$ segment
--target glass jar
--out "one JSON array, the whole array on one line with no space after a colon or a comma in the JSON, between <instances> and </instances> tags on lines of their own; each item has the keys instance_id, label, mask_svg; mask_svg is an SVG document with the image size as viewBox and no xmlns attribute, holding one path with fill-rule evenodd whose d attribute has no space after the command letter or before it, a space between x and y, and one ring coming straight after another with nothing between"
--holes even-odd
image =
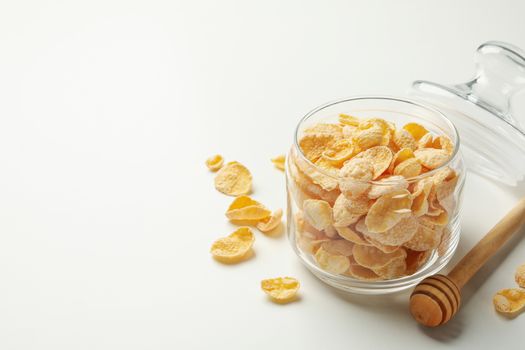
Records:
<instances>
[{"instance_id":1,"label":"glass jar","mask_svg":"<svg viewBox=\"0 0 525 350\"><path fill-rule=\"evenodd\" d=\"M301 120L296 130L293 144L286 161L288 205L287 219L289 240L295 252L307 268L322 281L344 291L363 294L384 294L406 289L443 268L452 257L459 241L461 197L467 169L507 185L514 186L525 177L525 163L516 160L525 157L525 113L517 113L512 102L514 97L525 88L525 54L515 46L500 42L486 42L478 48L475 58L477 71L475 77L466 83L446 85L420 80L414 83L409 93L410 99L387 97L358 97L336 101L314 109ZM421 144L419 140L416 148L448 146L448 160L432 166L423 163L423 170L412 176L396 177L396 155L391 159L390 151L401 153L389 140L380 139L381 145L391 149L371 152L362 160L352 161L360 156L344 150L320 154L316 148L325 143L351 145L355 140L352 134L357 124L352 115L363 119L380 118L387 121L382 127L393 135L392 122L399 128L408 123L420 123L430 135L445 135L450 144L435 143L435 137L431 136ZM322 134L337 133L337 137L322 135L301 145L301 139L318 123L347 125L341 130L333 126L318 127L315 132ZM332 156L350 156L341 164L334 166ZM376 170L383 172L387 161L391 162L385 175L375 174ZM330 164L315 159L324 156ZM415 155L401 154L403 160ZM303 145L311 147L304 154ZM340 114L348 116L340 120ZM364 147L356 147L361 153Z\"/></svg>"},{"instance_id":2,"label":"glass jar","mask_svg":"<svg viewBox=\"0 0 525 350\"><path fill-rule=\"evenodd\" d=\"M355 293L380 294L401 290L414 285L423 278L440 270L451 258L457 246L460 233L459 212L462 190L465 178L465 169L459 149L459 137L453 124L439 111L419 103L405 99L386 97L357 97L333 102L320 107L307 114L296 128L295 141L288 155L286 168L288 199L288 236L293 248L301 260L318 278L337 288ZM392 176L371 180L361 180L341 175L342 170L329 172L326 168L313 163L305 156L299 144L306 131L320 123L337 125L340 114L355 116L362 120L377 118L393 123L398 127L414 122L425 127L432 135L445 135L452 141L450 158L444 164L413 177ZM375 232L368 230L370 226L390 227L387 231ZM358 208L345 217L346 208Z\"/></svg>"}]
</instances>

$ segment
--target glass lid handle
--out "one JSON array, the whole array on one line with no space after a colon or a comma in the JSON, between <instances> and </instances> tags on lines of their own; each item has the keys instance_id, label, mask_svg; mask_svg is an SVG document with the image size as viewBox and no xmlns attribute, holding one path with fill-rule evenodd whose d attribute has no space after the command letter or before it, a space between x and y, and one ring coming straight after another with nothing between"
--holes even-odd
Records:
<instances>
[{"instance_id":1,"label":"glass lid handle","mask_svg":"<svg viewBox=\"0 0 525 350\"><path fill-rule=\"evenodd\" d=\"M511 100L514 94L520 90L525 88L525 53L520 49L510 44L496 41L491 41L483 44L478 48L475 56L476 70L476 75L474 79L466 83L455 85L454 88L465 98L505 120L524 132L525 128L512 114Z\"/></svg>"}]
</instances>

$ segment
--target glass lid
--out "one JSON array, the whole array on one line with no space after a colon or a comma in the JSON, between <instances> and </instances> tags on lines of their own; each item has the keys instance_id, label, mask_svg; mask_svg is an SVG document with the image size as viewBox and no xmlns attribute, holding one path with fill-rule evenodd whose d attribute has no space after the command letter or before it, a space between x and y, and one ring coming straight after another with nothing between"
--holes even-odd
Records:
<instances>
[{"instance_id":1,"label":"glass lid","mask_svg":"<svg viewBox=\"0 0 525 350\"><path fill-rule=\"evenodd\" d=\"M509 185L515 185L525 177L525 111L518 112L513 104L514 95L525 88L525 53L517 47L506 43L492 41L483 44L477 49L475 57L476 75L470 82L454 85L446 85L420 80L414 82L410 91L410 96L436 106L454 123L459 132L462 152L469 169L483 175Z\"/></svg>"}]
</instances>

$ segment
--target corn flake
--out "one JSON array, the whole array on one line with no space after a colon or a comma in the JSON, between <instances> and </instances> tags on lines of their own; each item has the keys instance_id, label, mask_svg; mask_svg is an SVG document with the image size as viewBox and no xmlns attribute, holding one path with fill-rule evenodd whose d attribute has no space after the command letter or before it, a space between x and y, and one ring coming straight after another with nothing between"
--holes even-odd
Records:
<instances>
[{"instance_id":1,"label":"corn flake","mask_svg":"<svg viewBox=\"0 0 525 350\"><path fill-rule=\"evenodd\" d=\"M392 261L388 264L382 267L372 269L377 275L384 279L391 279L400 277L406 274L407 267L404 257L399 258Z\"/></svg>"},{"instance_id":2,"label":"corn flake","mask_svg":"<svg viewBox=\"0 0 525 350\"><path fill-rule=\"evenodd\" d=\"M279 155L271 159L271 161L277 169L284 171L285 169L285 155Z\"/></svg>"},{"instance_id":3,"label":"corn flake","mask_svg":"<svg viewBox=\"0 0 525 350\"><path fill-rule=\"evenodd\" d=\"M357 129L353 132L352 143L360 150L366 150L376 146L385 145L385 137L385 133L381 127L375 126L365 129Z\"/></svg>"},{"instance_id":4,"label":"corn flake","mask_svg":"<svg viewBox=\"0 0 525 350\"><path fill-rule=\"evenodd\" d=\"M454 145L448 136L442 135L436 137L433 141L432 147L435 148L443 150L448 154L450 155L453 153L454 149Z\"/></svg>"},{"instance_id":5,"label":"corn flake","mask_svg":"<svg viewBox=\"0 0 525 350\"><path fill-rule=\"evenodd\" d=\"M371 246L372 244L364 238L364 236L360 233L355 231L349 227L337 227L336 225L335 229L337 230L338 235L346 240L355 244L367 246Z\"/></svg>"},{"instance_id":6,"label":"corn flake","mask_svg":"<svg viewBox=\"0 0 525 350\"><path fill-rule=\"evenodd\" d=\"M417 147L418 149L427 148L433 148L434 143L433 142L433 135L429 133L427 134L425 134L417 143Z\"/></svg>"},{"instance_id":7,"label":"corn flake","mask_svg":"<svg viewBox=\"0 0 525 350\"><path fill-rule=\"evenodd\" d=\"M419 160L422 165L429 169L435 169L446 163L449 159L449 155L446 151L432 148L423 148L415 151L414 153L415 157Z\"/></svg>"},{"instance_id":8,"label":"corn flake","mask_svg":"<svg viewBox=\"0 0 525 350\"><path fill-rule=\"evenodd\" d=\"M344 114L340 114L339 117L339 123L346 126L350 126L355 127L359 126L360 123L360 119L356 117Z\"/></svg>"},{"instance_id":9,"label":"corn flake","mask_svg":"<svg viewBox=\"0 0 525 350\"><path fill-rule=\"evenodd\" d=\"M305 134L298 143L302 151L306 158L312 162L316 161L322 156L323 152L333 144L337 138L333 134L317 133L313 133L309 134Z\"/></svg>"},{"instance_id":10,"label":"corn flake","mask_svg":"<svg viewBox=\"0 0 525 350\"><path fill-rule=\"evenodd\" d=\"M368 208L368 199L365 204L359 201L355 201L347 199L342 193L338 198L334 204L333 211L333 222L334 226L339 226L341 227L350 225L356 222L363 214L367 212Z\"/></svg>"},{"instance_id":11,"label":"corn flake","mask_svg":"<svg viewBox=\"0 0 525 350\"><path fill-rule=\"evenodd\" d=\"M396 225L400 220L409 215L411 211L412 199L408 190L400 190L396 191L393 191L378 198L375 203L371 206L365 219L366 226L369 231L377 233L384 232Z\"/></svg>"},{"instance_id":12,"label":"corn flake","mask_svg":"<svg viewBox=\"0 0 525 350\"><path fill-rule=\"evenodd\" d=\"M354 157L345 163L339 172L340 179L339 182L339 187L342 193L349 197L357 197L367 191L370 185L368 181L372 180L374 169L372 165L367 160Z\"/></svg>"},{"instance_id":13,"label":"corn flake","mask_svg":"<svg viewBox=\"0 0 525 350\"><path fill-rule=\"evenodd\" d=\"M428 133L427 129L421 125L417 123L408 123L402 128L409 132L416 141L419 141L424 135Z\"/></svg>"},{"instance_id":14,"label":"corn flake","mask_svg":"<svg viewBox=\"0 0 525 350\"><path fill-rule=\"evenodd\" d=\"M322 200L308 199L303 202L303 209L305 220L315 228L318 230L324 230L328 227L331 227L333 223L332 213L332 209L329 203Z\"/></svg>"},{"instance_id":15,"label":"corn flake","mask_svg":"<svg viewBox=\"0 0 525 350\"><path fill-rule=\"evenodd\" d=\"M374 239L365 235L364 234L365 239L371 243L371 245L375 247L385 253L391 253L399 249L401 247L397 246L385 245Z\"/></svg>"},{"instance_id":16,"label":"corn flake","mask_svg":"<svg viewBox=\"0 0 525 350\"><path fill-rule=\"evenodd\" d=\"M325 150L322 155L322 158L334 165L340 167L345 161L349 159L355 154L353 144L347 139L341 139L333 144L330 148Z\"/></svg>"},{"instance_id":17,"label":"corn flake","mask_svg":"<svg viewBox=\"0 0 525 350\"><path fill-rule=\"evenodd\" d=\"M324 270L331 273L336 274L341 274L348 270L349 266L350 266L350 262L347 256L332 254L327 251L321 246L315 254L315 258L319 266Z\"/></svg>"},{"instance_id":18,"label":"corn flake","mask_svg":"<svg viewBox=\"0 0 525 350\"><path fill-rule=\"evenodd\" d=\"M408 188L408 183L404 177L395 175L397 176L389 176L375 182L371 187L368 193L368 197L371 199L376 199L390 192L402 190Z\"/></svg>"},{"instance_id":19,"label":"corn flake","mask_svg":"<svg viewBox=\"0 0 525 350\"><path fill-rule=\"evenodd\" d=\"M322 135L322 134L331 136L340 137L342 134L342 128L340 125L327 123L319 123L305 129L303 133L306 135L316 134L317 135Z\"/></svg>"},{"instance_id":20,"label":"corn flake","mask_svg":"<svg viewBox=\"0 0 525 350\"><path fill-rule=\"evenodd\" d=\"M320 186L322 190L331 191L337 188L338 182L336 178L339 171L339 169L335 167L329 162L323 158L319 158L315 163L317 168L309 164L303 159L297 159L296 164L306 177L314 184ZM321 168L323 172L317 170Z\"/></svg>"},{"instance_id":21,"label":"corn flake","mask_svg":"<svg viewBox=\"0 0 525 350\"><path fill-rule=\"evenodd\" d=\"M316 198L325 200L331 204L333 204L337 198L340 193L339 189L335 188L329 191L324 189L319 185L313 183L313 181L297 168L296 162L290 162L289 166L290 174L294 180L300 192L298 191L296 199L299 201L299 207L303 206L301 200L303 194L311 198ZM326 183L325 186L329 186L329 183Z\"/></svg>"},{"instance_id":22,"label":"corn flake","mask_svg":"<svg viewBox=\"0 0 525 350\"><path fill-rule=\"evenodd\" d=\"M280 225L283 213L283 209L278 209L272 213L271 216L257 223L256 227L262 232L265 233L272 231Z\"/></svg>"},{"instance_id":23,"label":"corn flake","mask_svg":"<svg viewBox=\"0 0 525 350\"><path fill-rule=\"evenodd\" d=\"M231 196L238 196L250 193L252 184L252 176L249 170L243 165L235 161L227 163L227 164L219 170L215 178L215 186L218 191Z\"/></svg>"},{"instance_id":24,"label":"corn flake","mask_svg":"<svg viewBox=\"0 0 525 350\"><path fill-rule=\"evenodd\" d=\"M436 185L436 197L438 202L443 208L447 213L452 214L456 206L456 200L454 194L455 189L459 178L456 176L449 180Z\"/></svg>"},{"instance_id":25,"label":"corn flake","mask_svg":"<svg viewBox=\"0 0 525 350\"><path fill-rule=\"evenodd\" d=\"M439 215L432 216L428 215L424 215L420 217L419 218L420 223L421 223L427 226L433 226L431 225L438 226L444 226L448 224L448 219L449 217L446 211L442 211Z\"/></svg>"},{"instance_id":26,"label":"corn flake","mask_svg":"<svg viewBox=\"0 0 525 350\"><path fill-rule=\"evenodd\" d=\"M419 221L418 229L412 238L408 241L402 245L414 251L425 251L437 248L441 240L443 229L442 227L431 225L426 224L423 222Z\"/></svg>"},{"instance_id":27,"label":"corn flake","mask_svg":"<svg viewBox=\"0 0 525 350\"><path fill-rule=\"evenodd\" d=\"M300 287L300 283L297 279L290 277L277 277L279 278L266 279L261 281L261 289L270 297L272 301L279 303L287 303L291 301L295 300L298 291Z\"/></svg>"},{"instance_id":28,"label":"corn flake","mask_svg":"<svg viewBox=\"0 0 525 350\"><path fill-rule=\"evenodd\" d=\"M519 266L516 271L515 274L515 280L518 285L523 288L525 288L525 264L522 264L524 265Z\"/></svg>"},{"instance_id":29,"label":"corn flake","mask_svg":"<svg viewBox=\"0 0 525 350\"><path fill-rule=\"evenodd\" d=\"M247 227L241 227L227 237L220 238L212 244L211 251L212 256L217 260L224 263L236 263L245 259L252 248L255 239L251 230Z\"/></svg>"},{"instance_id":30,"label":"corn flake","mask_svg":"<svg viewBox=\"0 0 525 350\"><path fill-rule=\"evenodd\" d=\"M417 143L413 136L407 130L403 129L399 129L397 130L396 130L393 137L393 141L397 148L402 149L409 149L413 151L417 149Z\"/></svg>"},{"instance_id":31,"label":"corn flake","mask_svg":"<svg viewBox=\"0 0 525 350\"><path fill-rule=\"evenodd\" d=\"M427 214L429 205L427 200L433 185L432 180L428 179L422 179L416 183L412 196L413 200L411 209L414 216L417 217Z\"/></svg>"},{"instance_id":32,"label":"corn flake","mask_svg":"<svg viewBox=\"0 0 525 350\"><path fill-rule=\"evenodd\" d=\"M388 171L391 173L393 173L396 166L408 159L413 158L415 157L412 149L408 148L402 148L395 153L391 162L389 166Z\"/></svg>"},{"instance_id":33,"label":"corn flake","mask_svg":"<svg viewBox=\"0 0 525 350\"><path fill-rule=\"evenodd\" d=\"M431 255L431 250L425 251L414 251L407 248L407 257L405 261L406 263L406 272L409 276L417 272L417 270L427 262Z\"/></svg>"},{"instance_id":34,"label":"corn flake","mask_svg":"<svg viewBox=\"0 0 525 350\"><path fill-rule=\"evenodd\" d=\"M395 175L399 175L404 177L405 178L410 178L415 177L421 174L422 168L422 167L418 159L414 158L410 158L402 162L395 167L394 172Z\"/></svg>"},{"instance_id":35,"label":"corn flake","mask_svg":"<svg viewBox=\"0 0 525 350\"><path fill-rule=\"evenodd\" d=\"M357 279L369 281L376 281L381 279L381 277L379 276L373 271L372 270L362 266L358 264L352 264L352 261L351 263L348 270L347 269L346 275L353 277Z\"/></svg>"},{"instance_id":36,"label":"corn flake","mask_svg":"<svg viewBox=\"0 0 525 350\"><path fill-rule=\"evenodd\" d=\"M217 154L207 159L205 163L209 170L214 172L219 170L223 165L224 161L223 157L221 155Z\"/></svg>"},{"instance_id":37,"label":"corn flake","mask_svg":"<svg viewBox=\"0 0 525 350\"><path fill-rule=\"evenodd\" d=\"M393 155L389 148L385 146L376 146L359 153L351 159L363 159L368 161L373 167L373 175L372 179L376 179L386 170L387 170L393 158Z\"/></svg>"},{"instance_id":38,"label":"corn flake","mask_svg":"<svg viewBox=\"0 0 525 350\"><path fill-rule=\"evenodd\" d=\"M362 266L372 269L378 269L383 267L387 265L393 261L399 259L406 259L406 251L403 249L399 249L391 253L385 253L377 248L372 246L368 246L354 245L353 252L353 256L357 263Z\"/></svg>"},{"instance_id":39,"label":"corn flake","mask_svg":"<svg viewBox=\"0 0 525 350\"><path fill-rule=\"evenodd\" d=\"M418 228L418 222L416 218L411 215L407 217L403 218L395 225L391 228L381 233L377 233L369 231L364 234L367 236L378 241L380 243L387 246L399 246L408 241L415 235Z\"/></svg>"},{"instance_id":40,"label":"corn flake","mask_svg":"<svg viewBox=\"0 0 525 350\"><path fill-rule=\"evenodd\" d=\"M265 206L258 202L252 199L248 196L239 196L233 201L226 211L226 215L228 219L236 221L258 221L263 220L270 217L271 213Z\"/></svg>"},{"instance_id":41,"label":"corn flake","mask_svg":"<svg viewBox=\"0 0 525 350\"><path fill-rule=\"evenodd\" d=\"M334 240L330 240L322 243L321 246L325 251L331 254L337 255L348 256L352 255L352 251L354 244L344 239L338 239Z\"/></svg>"},{"instance_id":42,"label":"corn flake","mask_svg":"<svg viewBox=\"0 0 525 350\"><path fill-rule=\"evenodd\" d=\"M496 311L511 317L518 315L525 307L525 290L517 289L511 288L513 289L503 289L497 292L495 296L493 297L493 301Z\"/></svg>"}]
</instances>

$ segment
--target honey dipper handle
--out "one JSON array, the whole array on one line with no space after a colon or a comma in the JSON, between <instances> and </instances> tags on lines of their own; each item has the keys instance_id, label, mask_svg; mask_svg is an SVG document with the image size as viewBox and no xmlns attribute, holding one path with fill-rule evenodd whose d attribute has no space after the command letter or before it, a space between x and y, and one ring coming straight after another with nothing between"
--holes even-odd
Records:
<instances>
[{"instance_id":1,"label":"honey dipper handle","mask_svg":"<svg viewBox=\"0 0 525 350\"><path fill-rule=\"evenodd\" d=\"M525 198L522 198L514 208L507 214L470 250L448 275L457 285L461 289L470 279L485 263L525 222Z\"/></svg>"}]
</instances>

